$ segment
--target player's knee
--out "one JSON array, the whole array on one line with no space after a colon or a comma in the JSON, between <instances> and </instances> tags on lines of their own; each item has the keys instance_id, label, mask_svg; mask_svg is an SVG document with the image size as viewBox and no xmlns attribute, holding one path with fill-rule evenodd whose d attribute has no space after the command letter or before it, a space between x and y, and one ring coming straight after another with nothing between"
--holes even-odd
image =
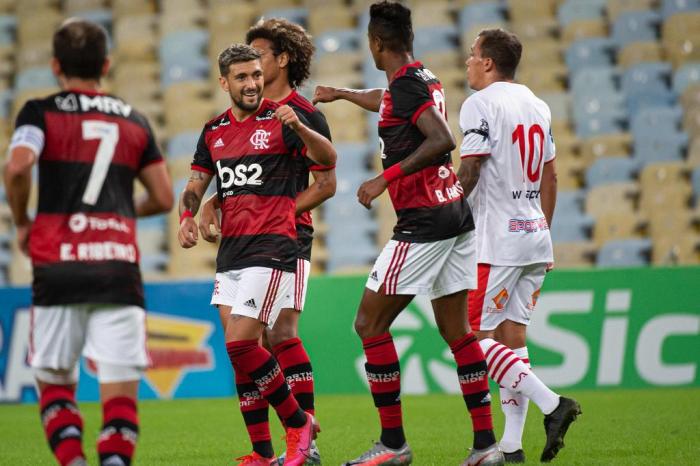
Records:
<instances>
[{"instance_id":1,"label":"player's knee","mask_svg":"<svg viewBox=\"0 0 700 466\"><path fill-rule=\"evenodd\" d=\"M78 379L78 371L76 366L76 370L65 370L59 369L59 370L43 368L35 368L34 373L36 380L43 384L58 385L73 385L77 383Z\"/></svg>"},{"instance_id":2,"label":"player's knee","mask_svg":"<svg viewBox=\"0 0 700 466\"><path fill-rule=\"evenodd\" d=\"M362 313L358 313L354 323L354 327L356 332L360 338L364 339L378 336L388 331L388 327L381 322L369 318Z\"/></svg>"},{"instance_id":3,"label":"player's knee","mask_svg":"<svg viewBox=\"0 0 700 466\"><path fill-rule=\"evenodd\" d=\"M444 323L438 323L438 329L440 334L446 343L450 344L455 341L461 338L466 334L466 330L457 326L451 326Z\"/></svg>"},{"instance_id":4,"label":"player's knee","mask_svg":"<svg viewBox=\"0 0 700 466\"><path fill-rule=\"evenodd\" d=\"M297 338L297 332L295 326L287 325L276 325L266 331L267 340L270 346L273 347L283 342L293 338Z\"/></svg>"}]
</instances>

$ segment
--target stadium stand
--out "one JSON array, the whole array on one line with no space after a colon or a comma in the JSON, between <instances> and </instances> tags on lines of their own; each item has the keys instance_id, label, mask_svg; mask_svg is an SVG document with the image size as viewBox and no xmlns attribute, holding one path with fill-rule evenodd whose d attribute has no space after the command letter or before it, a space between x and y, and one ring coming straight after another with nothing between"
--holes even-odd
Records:
<instances>
[{"instance_id":1,"label":"stadium stand","mask_svg":"<svg viewBox=\"0 0 700 466\"><path fill-rule=\"evenodd\" d=\"M458 137L457 110L468 94L463 63L474 37L484 28L505 27L519 34L525 47L517 79L538 93L552 108L560 192L552 231L558 267L624 266L647 264L700 264L700 0L460 0L414 1L415 53L444 82L450 125ZM179 190L188 176L190 157L203 122L222 111L229 101L216 82L215 59L221 49L231 42L243 40L246 29L260 17L282 16L305 25L314 37L317 49L311 80L301 92L309 98L316 84L353 87L384 87L387 78L376 70L366 47L367 0L159 0L35 0L31 2L0 0L0 150L7 146L14 116L25 100L57 90L48 66L51 32L64 17L79 16L100 22L111 33L113 68L105 87L128 100L150 118ZM356 186L379 170L376 143L376 119L347 102L322 105L339 151L337 195L314 213L317 233L314 246L314 272L342 272L366 270L383 243L390 237L395 216L385 195L370 213L355 201ZM210 277L216 249L206 244L184 255L175 238L177 214L139 221L139 238L144 257L144 270L149 279ZM0 197L0 283L25 283L30 279L28 265L14 244L4 192Z\"/></svg>"}]
</instances>

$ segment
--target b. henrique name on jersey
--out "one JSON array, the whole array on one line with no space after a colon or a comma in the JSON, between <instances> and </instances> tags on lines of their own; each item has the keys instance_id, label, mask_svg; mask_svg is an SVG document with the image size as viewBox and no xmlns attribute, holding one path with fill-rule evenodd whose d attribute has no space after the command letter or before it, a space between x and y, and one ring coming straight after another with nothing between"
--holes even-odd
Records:
<instances>
[{"instance_id":1,"label":"b. henrique name on jersey","mask_svg":"<svg viewBox=\"0 0 700 466\"><path fill-rule=\"evenodd\" d=\"M430 242L448 239L475 228L470 210L452 165L450 154L446 152L432 165L412 174L400 178L389 184L388 190L398 218L392 239L407 242ZM434 74L418 61L406 65L396 72L384 93L379 111L379 133L382 162L384 170L402 161L415 151L426 139L416 124L421 113L434 104L446 119L445 95L440 82Z\"/></svg>"},{"instance_id":2,"label":"b. henrique name on jersey","mask_svg":"<svg viewBox=\"0 0 700 466\"><path fill-rule=\"evenodd\" d=\"M142 282L138 265L139 255L136 239L135 207L133 201L133 183L140 170L151 163L163 161L147 120L121 99L107 94L82 91L64 91L46 98L28 101L18 114L15 135L11 144L28 146L38 153L39 190L37 214L30 233L29 248L34 270L33 291L35 305L53 305L85 303L144 305Z\"/></svg>"},{"instance_id":3,"label":"b. henrique name on jersey","mask_svg":"<svg viewBox=\"0 0 700 466\"><path fill-rule=\"evenodd\" d=\"M192 168L215 176L218 196L221 203L222 217L221 221L222 237L217 257L217 272L259 266L294 272L296 267L297 247L297 236L295 224L296 197L297 189L296 168L297 158L306 154L304 144L294 131L275 118L273 113L280 105L264 98L258 111L241 122L236 121L230 109L205 125L199 139L193 161ZM306 119L298 113L300 121L308 126Z\"/></svg>"}]
</instances>

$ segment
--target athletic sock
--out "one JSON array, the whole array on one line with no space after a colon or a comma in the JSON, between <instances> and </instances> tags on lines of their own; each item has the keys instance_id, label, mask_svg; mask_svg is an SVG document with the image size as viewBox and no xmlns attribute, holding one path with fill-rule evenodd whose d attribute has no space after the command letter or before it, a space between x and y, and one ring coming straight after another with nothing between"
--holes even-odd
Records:
<instances>
[{"instance_id":1,"label":"athletic sock","mask_svg":"<svg viewBox=\"0 0 700 466\"><path fill-rule=\"evenodd\" d=\"M555 410L559 403L559 396L545 385L512 350L488 337L480 342L485 355L489 370L489 376L499 385L524 395L536 404L545 415L549 414Z\"/></svg>"},{"instance_id":2,"label":"athletic sock","mask_svg":"<svg viewBox=\"0 0 700 466\"><path fill-rule=\"evenodd\" d=\"M500 392L501 408L505 418L504 432L501 440L499 444L502 450L509 453L522 449L522 437L526 419L529 401L527 397L508 388L501 387ZM530 365L527 347L513 349L513 353L530 369Z\"/></svg>"},{"instance_id":3,"label":"athletic sock","mask_svg":"<svg viewBox=\"0 0 700 466\"><path fill-rule=\"evenodd\" d=\"M381 436L381 442L387 447L397 449L402 447L405 443L405 437L402 424L402 416L400 394L401 385L400 376L400 369L398 357L391 334L387 333L378 336L363 339L363 347L367 361L365 365L366 373L374 403L378 409L382 431Z\"/></svg>"},{"instance_id":4,"label":"athletic sock","mask_svg":"<svg viewBox=\"0 0 700 466\"><path fill-rule=\"evenodd\" d=\"M457 364L458 377L462 394L471 417L474 434L474 449L483 449L495 443L495 436L493 432L493 424L491 410L491 400L488 383L487 368L483 353L474 334L471 332L454 342L450 346Z\"/></svg>"},{"instance_id":5,"label":"athletic sock","mask_svg":"<svg viewBox=\"0 0 700 466\"><path fill-rule=\"evenodd\" d=\"M42 425L52 452L60 464L64 466L79 458L85 458L82 446L82 435L83 423L80 413L76 404L73 390L66 386L56 385L47 385L40 393L40 409Z\"/></svg>"},{"instance_id":6,"label":"athletic sock","mask_svg":"<svg viewBox=\"0 0 700 466\"><path fill-rule=\"evenodd\" d=\"M288 384L301 409L313 415L315 414L314 405L314 381L312 368L310 360L300 338L291 338L273 347L272 351L280 366L284 374Z\"/></svg>"},{"instance_id":7,"label":"athletic sock","mask_svg":"<svg viewBox=\"0 0 700 466\"><path fill-rule=\"evenodd\" d=\"M235 371L235 380L237 392L239 400L239 405L253 449L257 453L266 458L272 458L274 454L271 438L268 410L269 404L261 394L257 386L249 376L239 369Z\"/></svg>"},{"instance_id":8,"label":"athletic sock","mask_svg":"<svg viewBox=\"0 0 700 466\"><path fill-rule=\"evenodd\" d=\"M97 442L97 451L102 465L117 466L126 466L130 465L133 457L139 430L136 400L123 396L118 396L103 402L103 426Z\"/></svg>"},{"instance_id":9,"label":"athletic sock","mask_svg":"<svg viewBox=\"0 0 700 466\"><path fill-rule=\"evenodd\" d=\"M273 406L279 416L288 427L297 428L301 427L306 423L307 415L301 410L288 385L276 360L269 352L259 345L258 340L229 341L226 345L228 354L234 369L240 370L253 380L262 396Z\"/></svg>"}]
</instances>

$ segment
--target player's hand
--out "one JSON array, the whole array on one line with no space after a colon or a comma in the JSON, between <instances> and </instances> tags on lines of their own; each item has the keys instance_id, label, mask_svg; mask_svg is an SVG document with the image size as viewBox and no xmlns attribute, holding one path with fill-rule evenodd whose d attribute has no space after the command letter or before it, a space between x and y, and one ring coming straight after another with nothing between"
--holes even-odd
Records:
<instances>
[{"instance_id":1,"label":"player's hand","mask_svg":"<svg viewBox=\"0 0 700 466\"><path fill-rule=\"evenodd\" d=\"M299 119L297 114L291 107L287 105L283 105L275 111L275 117L285 125L296 131L302 124Z\"/></svg>"},{"instance_id":2,"label":"player's hand","mask_svg":"<svg viewBox=\"0 0 700 466\"><path fill-rule=\"evenodd\" d=\"M371 207L371 202L385 191L388 185L388 183L382 175L380 175L372 179L364 182L359 188L357 194L358 200L365 208L370 209Z\"/></svg>"},{"instance_id":3,"label":"player's hand","mask_svg":"<svg viewBox=\"0 0 700 466\"><path fill-rule=\"evenodd\" d=\"M545 272L547 273L551 271L555 268L555 266L554 262L550 262L546 264Z\"/></svg>"},{"instance_id":4,"label":"player's hand","mask_svg":"<svg viewBox=\"0 0 700 466\"><path fill-rule=\"evenodd\" d=\"M208 201L201 206L200 213L199 230L204 240L214 243L217 239L217 237L221 232L220 222L217 210L212 201ZM212 225L216 233L212 233Z\"/></svg>"},{"instance_id":5,"label":"player's hand","mask_svg":"<svg viewBox=\"0 0 700 466\"><path fill-rule=\"evenodd\" d=\"M16 227L17 240L19 248L25 256L29 256L29 236L32 224L31 221L27 223Z\"/></svg>"},{"instance_id":6,"label":"player's hand","mask_svg":"<svg viewBox=\"0 0 700 466\"><path fill-rule=\"evenodd\" d=\"M178 240L182 248L191 248L197 244L198 238L197 225L193 217L185 217L182 221L179 228L178 235Z\"/></svg>"},{"instance_id":7,"label":"player's hand","mask_svg":"<svg viewBox=\"0 0 700 466\"><path fill-rule=\"evenodd\" d=\"M314 94L312 98L312 102L314 105L318 103L328 103L337 100L336 88L325 86L317 86L315 89Z\"/></svg>"}]
</instances>

